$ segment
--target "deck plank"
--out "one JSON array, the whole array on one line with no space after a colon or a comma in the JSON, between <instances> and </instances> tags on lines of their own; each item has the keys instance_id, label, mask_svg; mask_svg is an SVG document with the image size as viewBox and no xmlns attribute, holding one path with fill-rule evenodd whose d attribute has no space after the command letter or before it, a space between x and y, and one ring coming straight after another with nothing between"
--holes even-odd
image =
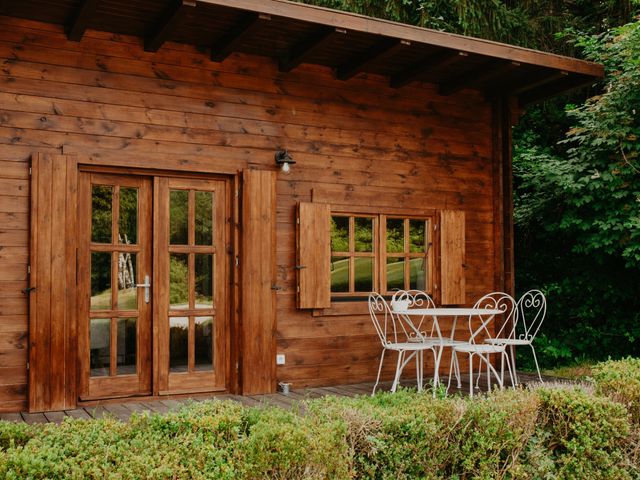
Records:
<instances>
[{"instance_id":1,"label":"deck plank","mask_svg":"<svg viewBox=\"0 0 640 480\"><path fill-rule=\"evenodd\" d=\"M24 422L24 420L20 414L20 413L15 412L17 413L0 413L0 420L11 422L15 422L20 423Z\"/></svg>"},{"instance_id":2,"label":"deck plank","mask_svg":"<svg viewBox=\"0 0 640 480\"><path fill-rule=\"evenodd\" d=\"M54 411L52 412L44 412L44 414L46 418L49 423L54 423L58 424L62 422L66 416L64 412L65 411Z\"/></svg>"},{"instance_id":3,"label":"deck plank","mask_svg":"<svg viewBox=\"0 0 640 480\"><path fill-rule=\"evenodd\" d=\"M84 408L80 408L76 409L66 410L65 413L70 417L75 419L90 420L92 417L88 414Z\"/></svg>"},{"instance_id":4,"label":"deck plank","mask_svg":"<svg viewBox=\"0 0 640 480\"><path fill-rule=\"evenodd\" d=\"M105 410L106 410L112 415L116 418L124 422L128 421L131 415L131 411L129 410L121 404L109 404L104 406Z\"/></svg>"}]
</instances>

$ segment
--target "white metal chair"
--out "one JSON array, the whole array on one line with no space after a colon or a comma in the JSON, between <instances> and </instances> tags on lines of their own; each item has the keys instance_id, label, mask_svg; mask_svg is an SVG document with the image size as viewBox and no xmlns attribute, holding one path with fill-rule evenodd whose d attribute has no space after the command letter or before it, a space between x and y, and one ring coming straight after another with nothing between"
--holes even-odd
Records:
<instances>
[{"instance_id":1,"label":"white metal chair","mask_svg":"<svg viewBox=\"0 0 640 480\"><path fill-rule=\"evenodd\" d=\"M515 361L515 347L522 345L529 345L532 351L540 382L543 382L541 375L533 342L544 320L546 313L546 298L542 292L534 289L529 291L522 295L518 301L516 308L517 314L511 326L505 324L495 338L485 339L486 343L495 344L501 344L509 347L513 374L514 385L518 384Z\"/></svg>"},{"instance_id":2,"label":"white metal chair","mask_svg":"<svg viewBox=\"0 0 640 480\"><path fill-rule=\"evenodd\" d=\"M450 337L445 337L441 334L439 323L433 319L427 319L427 315L417 317L412 315L411 317L402 315L406 321L411 323L415 328L415 332L410 332L410 341L433 343L437 344L437 355L434 355L434 374L433 378L434 386L439 385L439 370L444 348L451 347L456 344L465 344L466 342L457 341L453 339L453 335ZM418 290L399 290L393 296L391 301L392 309L395 302L408 301L408 309L415 308L425 309L430 308L435 308L435 304L431 297L425 292ZM461 382L459 366L457 360L454 356L452 350L451 357L454 373L460 386ZM413 318L419 318L417 325ZM428 332L425 330L429 327L429 323L431 326Z\"/></svg>"},{"instance_id":3,"label":"white metal chair","mask_svg":"<svg viewBox=\"0 0 640 480\"><path fill-rule=\"evenodd\" d=\"M376 383L373 388L372 396L374 394L379 383L385 353L389 350L398 352L398 357L394 379L391 391L396 392L404 367L415 357L416 361L417 390L422 391L423 365L423 352L430 349L436 355L437 342L415 341L415 330L411 323L407 323L400 317L394 314L383 297L376 293L370 293L368 300L370 315L382 345L382 350Z\"/></svg>"},{"instance_id":4,"label":"white metal chair","mask_svg":"<svg viewBox=\"0 0 640 480\"><path fill-rule=\"evenodd\" d=\"M452 350L457 363L457 353L467 353L469 360L469 380L470 396L473 396L474 385L473 376L473 361L476 356L481 360L480 368L484 362L486 367L488 387L491 387L491 374L493 373L500 388L504 387L504 364L506 360L511 380L513 385L513 376L509 359L506 350L506 345L485 343L487 339L494 338L491 327L495 321L495 313L486 315L469 315L469 322L470 340L466 343L452 346ZM473 309L498 310L504 318L504 324L514 321L517 315L516 302L510 295L500 292L495 292L486 295L476 302ZM501 358L501 369L499 374L489 359L491 354L498 354ZM449 389L451 380L451 364L447 389ZM474 323L479 324L474 329Z\"/></svg>"}]
</instances>

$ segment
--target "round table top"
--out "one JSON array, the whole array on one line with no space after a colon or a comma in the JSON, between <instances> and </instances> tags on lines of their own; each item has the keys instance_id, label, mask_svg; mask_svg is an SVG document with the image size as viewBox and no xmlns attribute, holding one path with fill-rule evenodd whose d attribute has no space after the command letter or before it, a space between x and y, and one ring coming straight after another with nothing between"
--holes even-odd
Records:
<instances>
[{"instance_id":1,"label":"round table top","mask_svg":"<svg viewBox=\"0 0 640 480\"><path fill-rule=\"evenodd\" d=\"M447 308L413 308L405 310L392 310L395 314L409 315L432 316L465 316L476 315L480 316L487 315L496 315L506 313L502 310L496 309L453 307Z\"/></svg>"}]
</instances>

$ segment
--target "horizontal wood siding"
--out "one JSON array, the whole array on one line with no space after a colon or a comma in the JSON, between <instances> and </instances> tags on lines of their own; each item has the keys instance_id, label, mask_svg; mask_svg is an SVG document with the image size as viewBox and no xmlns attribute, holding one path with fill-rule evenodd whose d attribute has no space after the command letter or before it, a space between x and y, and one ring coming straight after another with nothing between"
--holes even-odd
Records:
<instances>
[{"instance_id":1,"label":"horizontal wood siding","mask_svg":"<svg viewBox=\"0 0 640 480\"><path fill-rule=\"evenodd\" d=\"M284 75L273 60L232 54L224 63L211 63L208 53L187 45L165 44L156 54L143 51L142 39L88 30L81 43L67 41L62 27L0 16L0 261L0 410L17 410L26 408L27 304L25 296L29 222L28 160L32 152L74 154L95 164L232 173L248 168L275 168L274 151L286 147L297 162L289 175L276 174L276 253L277 295L277 352L286 354L286 364L277 368L277 379L301 386L367 381L375 377L379 344L365 308L349 316L330 316L296 309L296 277L295 212L297 203L312 201L315 194L337 204L383 208L405 208L464 210L466 219L466 303L493 289L494 269L493 219L494 215L491 108L479 94L466 91L446 97L437 95L435 86L417 84L392 90L384 78L361 75L345 83L334 79L332 72L323 67L304 65Z\"/></svg>"}]
</instances>

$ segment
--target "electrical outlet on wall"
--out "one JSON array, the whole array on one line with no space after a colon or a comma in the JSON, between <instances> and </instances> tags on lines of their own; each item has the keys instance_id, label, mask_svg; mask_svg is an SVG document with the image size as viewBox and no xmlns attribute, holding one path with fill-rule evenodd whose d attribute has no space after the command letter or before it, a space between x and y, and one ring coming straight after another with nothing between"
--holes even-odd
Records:
<instances>
[{"instance_id":1,"label":"electrical outlet on wall","mask_svg":"<svg viewBox=\"0 0 640 480\"><path fill-rule=\"evenodd\" d=\"M285 355L283 354L277 354L276 357L276 364L279 365L285 365Z\"/></svg>"}]
</instances>

